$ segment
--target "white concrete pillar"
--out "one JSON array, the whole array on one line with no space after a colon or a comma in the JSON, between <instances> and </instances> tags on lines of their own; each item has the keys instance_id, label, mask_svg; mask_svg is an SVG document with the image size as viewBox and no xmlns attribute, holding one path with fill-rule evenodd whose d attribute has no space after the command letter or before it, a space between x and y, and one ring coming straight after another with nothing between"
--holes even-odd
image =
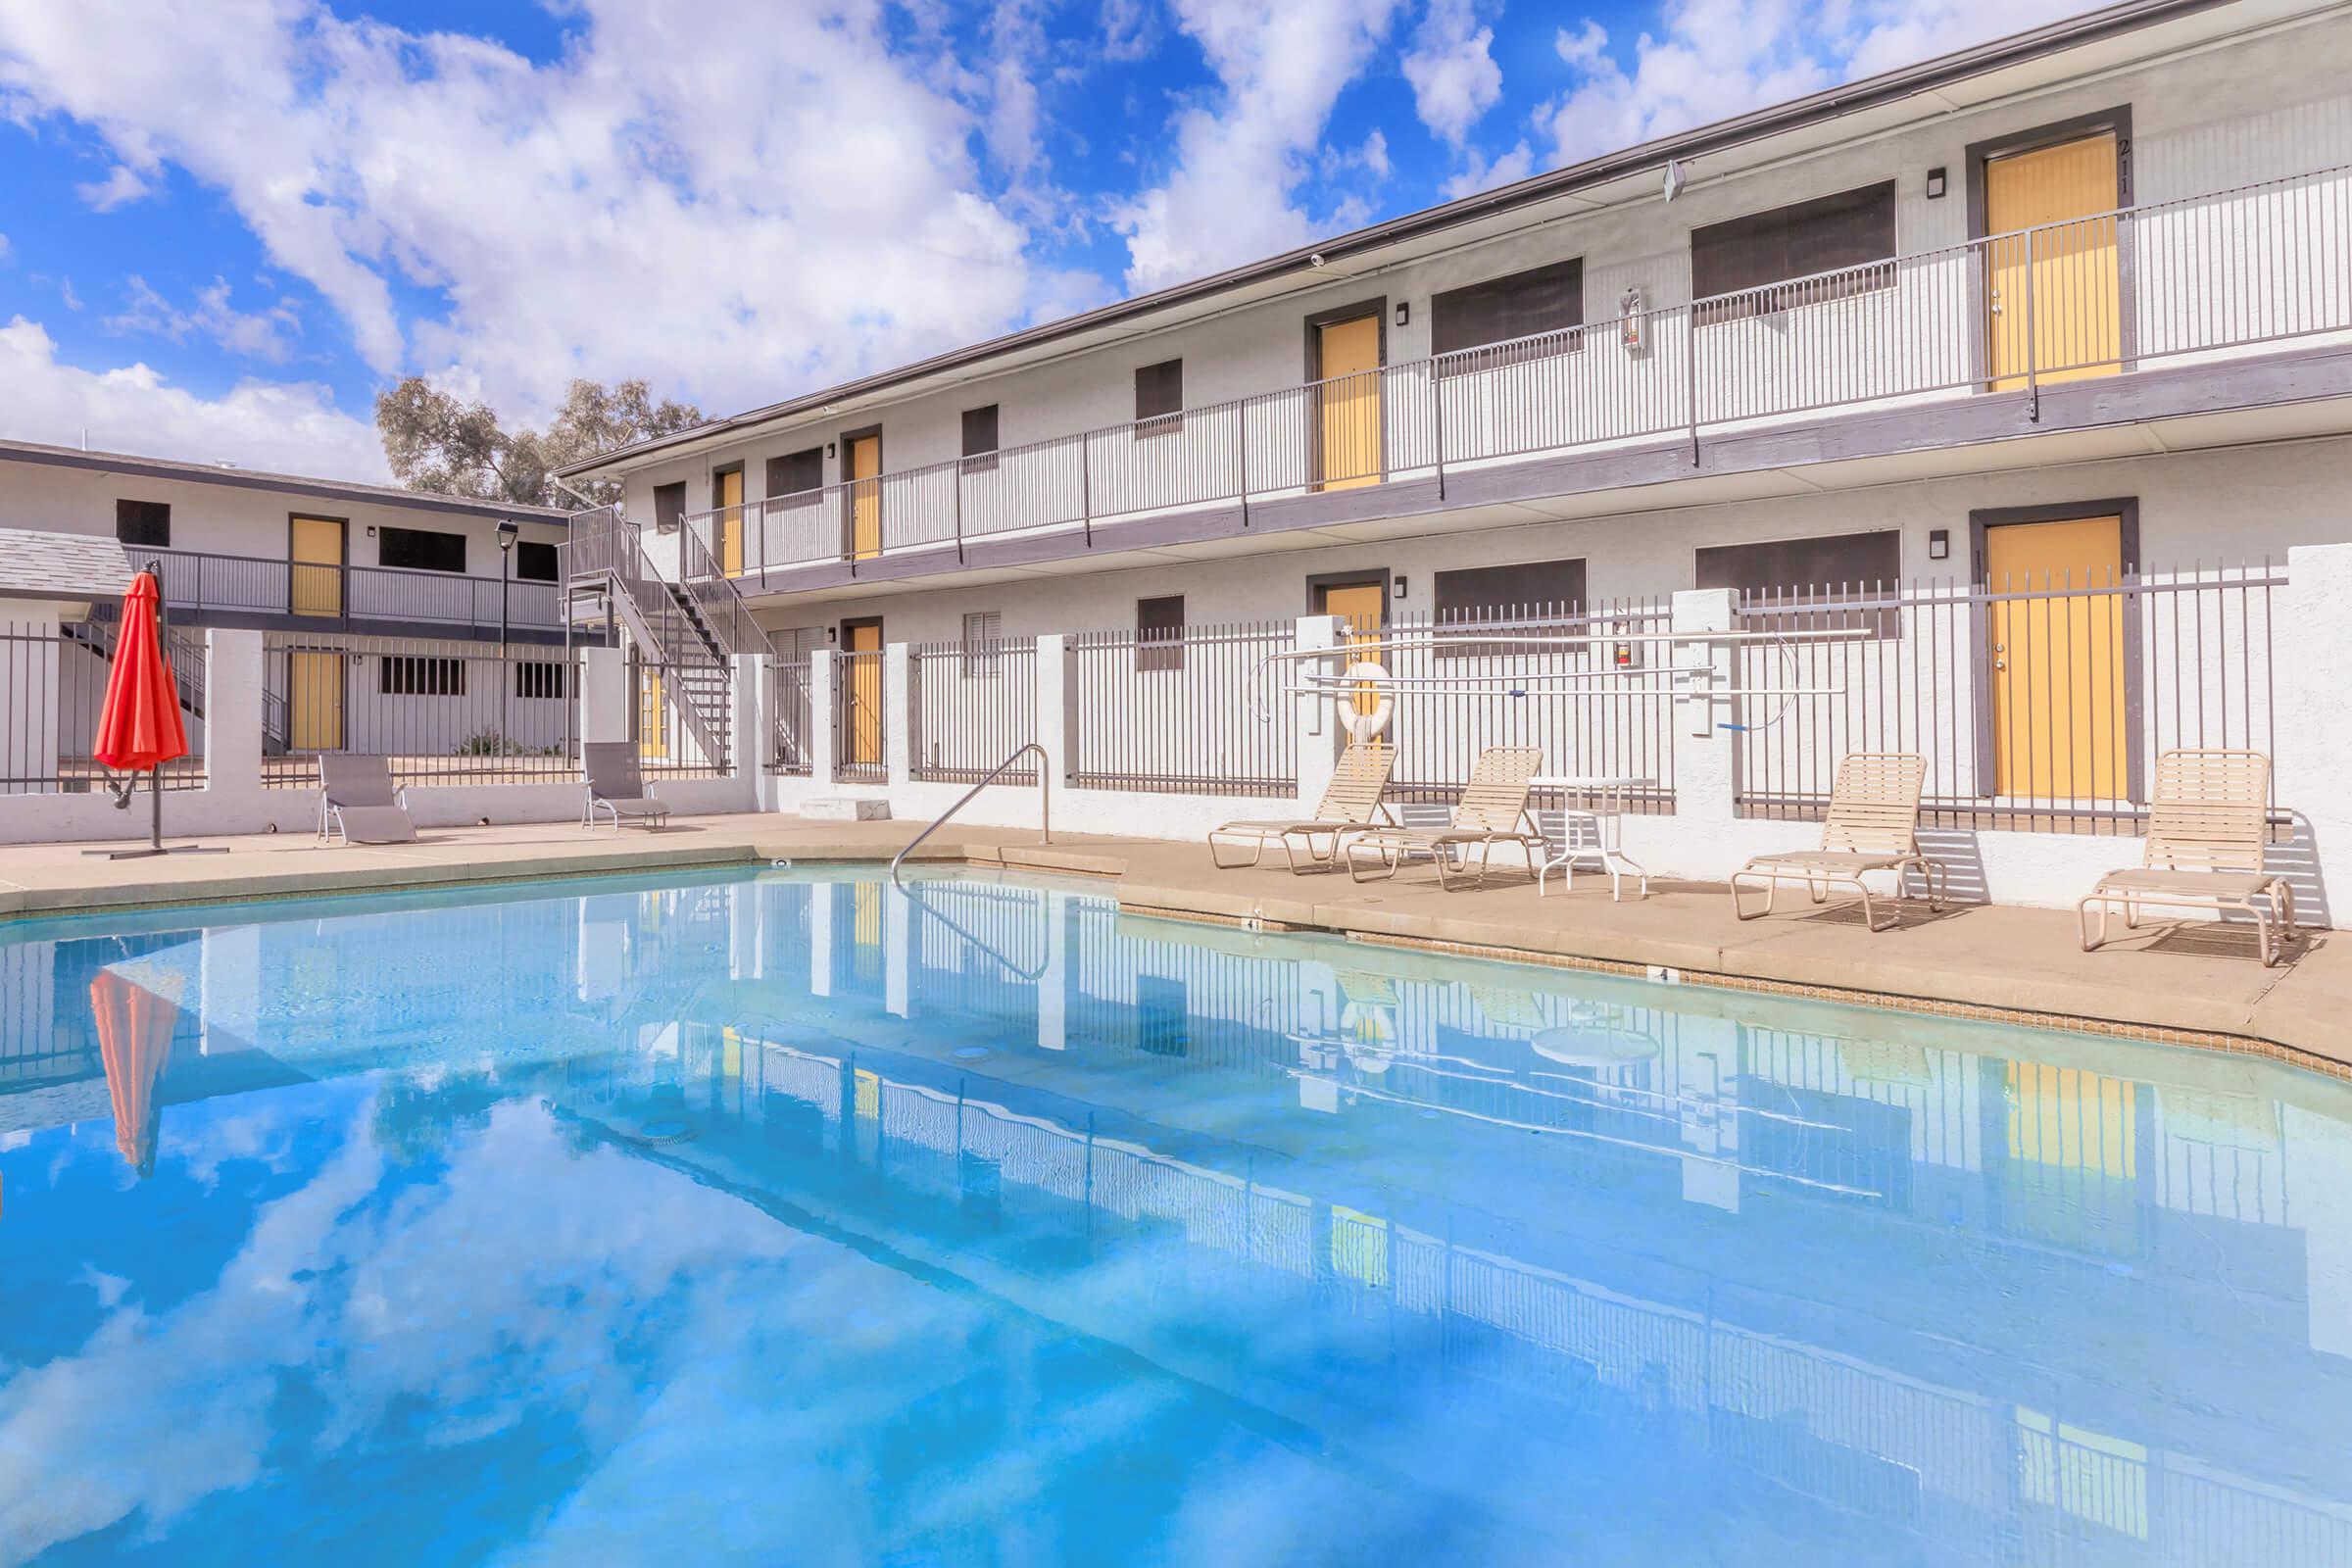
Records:
<instances>
[{"instance_id":1,"label":"white concrete pillar","mask_svg":"<svg viewBox=\"0 0 2352 1568\"><path fill-rule=\"evenodd\" d=\"M764 662L759 655L739 654L731 658L731 729L732 774L742 787L745 807L761 809L768 777L765 764L767 740Z\"/></svg>"},{"instance_id":2,"label":"white concrete pillar","mask_svg":"<svg viewBox=\"0 0 2352 1568\"><path fill-rule=\"evenodd\" d=\"M1734 752L1737 732L1723 726L1741 722L1738 702L1729 696L1738 666L1730 644L1680 641L1666 646L1675 667L1675 721L1678 731L1674 768L1677 817L1728 822L1735 817L1736 768ZM1672 600L1672 630L1677 633L1720 632L1735 629L1735 597L1730 589L1679 590Z\"/></svg>"},{"instance_id":3,"label":"white concrete pillar","mask_svg":"<svg viewBox=\"0 0 2352 1568\"><path fill-rule=\"evenodd\" d=\"M1293 721L1298 727L1298 799L1302 812L1310 812L1321 803L1348 738L1337 705L1328 697L1317 693L1285 700L1275 694L1317 666L1304 662L1279 662L1267 666L1268 689L1256 693L1258 700L1275 704L1277 712L1286 700L1293 706ZM1340 649L1345 645L1347 626L1345 616L1311 615L1298 618L1295 633L1297 649ZM1329 673L1343 672L1344 661L1336 657L1328 662L1316 662Z\"/></svg>"},{"instance_id":4,"label":"white concrete pillar","mask_svg":"<svg viewBox=\"0 0 2352 1568\"><path fill-rule=\"evenodd\" d=\"M1069 993L1074 973L1068 940L1071 915L1068 894L1049 889L1043 893L1047 938L1047 959L1037 989L1038 1044L1041 1049L1056 1051L1066 1049Z\"/></svg>"},{"instance_id":5,"label":"white concrete pillar","mask_svg":"<svg viewBox=\"0 0 2352 1568\"><path fill-rule=\"evenodd\" d=\"M582 743L624 741L632 739L632 700L627 654L619 647L591 647L580 650L579 688L579 733Z\"/></svg>"},{"instance_id":6,"label":"white concrete pillar","mask_svg":"<svg viewBox=\"0 0 2352 1568\"><path fill-rule=\"evenodd\" d=\"M911 946L914 921L908 896L904 890L884 883L880 932L883 946L884 989L885 1009L890 1015L903 1018L910 1017Z\"/></svg>"},{"instance_id":7,"label":"white concrete pillar","mask_svg":"<svg viewBox=\"0 0 2352 1568\"><path fill-rule=\"evenodd\" d=\"M839 739L834 728L838 710L834 699L839 654L831 648L818 648L811 652L809 663L809 728L807 742L811 785L821 788L834 782Z\"/></svg>"},{"instance_id":8,"label":"white concrete pillar","mask_svg":"<svg viewBox=\"0 0 2352 1568\"><path fill-rule=\"evenodd\" d=\"M886 787L894 797L902 794L910 777L913 747L916 741L912 719L912 670L909 645L895 641L884 646L882 675L883 724Z\"/></svg>"},{"instance_id":9,"label":"white concrete pillar","mask_svg":"<svg viewBox=\"0 0 2352 1568\"><path fill-rule=\"evenodd\" d=\"M774 725L779 709L779 684L775 665L762 657L752 660L752 681L756 713L755 740L757 748L753 772L754 808L762 811L777 810L780 795L778 777L768 766Z\"/></svg>"},{"instance_id":10,"label":"white concrete pillar","mask_svg":"<svg viewBox=\"0 0 2352 1568\"><path fill-rule=\"evenodd\" d=\"M2295 883L2298 918L2341 925L2352 923L2352 897L2339 908L2331 896L2348 884L2328 872L2352 866L2352 731L2341 722L2346 670L2352 670L2352 621L2344 611L2352 602L2352 544L2294 548L2288 552L2287 584L2274 600L2272 666L2275 671L2274 723L2279 752L2274 760L2277 803L2294 818L2294 840L2280 857L2282 869Z\"/></svg>"},{"instance_id":11,"label":"white concrete pillar","mask_svg":"<svg viewBox=\"0 0 2352 1568\"><path fill-rule=\"evenodd\" d=\"M1052 783L1057 788L1065 784L1075 771L1079 716L1070 701L1070 652L1068 638L1062 634L1051 634L1037 638L1036 674L1037 737L1050 754Z\"/></svg>"},{"instance_id":12,"label":"white concrete pillar","mask_svg":"<svg viewBox=\"0 0 2352 1568\"><path fill-rule=\"evenodd\" d=\"M264 633L254 630L210 629L206 634L206 790L217 798L256 799L262 790L264 740L265 663Z\"/></svg>"}]
</instances>

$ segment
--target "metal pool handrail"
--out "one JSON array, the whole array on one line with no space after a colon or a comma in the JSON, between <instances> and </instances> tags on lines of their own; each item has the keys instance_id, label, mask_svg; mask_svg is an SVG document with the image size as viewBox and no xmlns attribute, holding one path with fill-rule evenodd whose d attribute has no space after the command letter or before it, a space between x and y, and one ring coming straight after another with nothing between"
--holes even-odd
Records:
<instances>
[{"instance_id":1,"label":"metal pool handrail","mask_svg":"<svg viewBox=\"0 0 2352 1568\"><path fill-rule=\"evenodd\" d=\"M1039 759L1038 779L1041 803L1041 843L1051 845L1050 814L1050 790L1051 759L1041 742L1033 741L1021 746L1002 760L944 812L904 847L891 862L890 874L893 885L900 885L900 867L911 852L948 821L976 796L1026 755L1034 752Z\"/></svg>"}]
</instances>

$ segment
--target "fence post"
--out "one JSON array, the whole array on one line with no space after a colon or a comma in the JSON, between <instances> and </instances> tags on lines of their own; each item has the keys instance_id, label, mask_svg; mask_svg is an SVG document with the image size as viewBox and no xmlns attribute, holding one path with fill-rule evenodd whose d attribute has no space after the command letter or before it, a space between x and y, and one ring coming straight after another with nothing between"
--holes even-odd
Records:
<instances>
[{"instance_id":1,"label":"fence post","mask_svg":"<svg viewBox=\"0 0 2352 1568\"><path fill-rule=\"evenodd\" d=\"M632 688L627 651L611 646L580 649L578 733L582 743L623 741L633 738Z\"/></svg>"},{"instance_id":2,"label":"fence post","mask_svg":"<svg viewBox=\"0 0 2352 1568\"><path fill-rule=\"evenodd\" d=\"M2281 860L2308 860L2308 884L2301 866L2293 867L2298 918L2322 926L2335 924L2328 873L2331 865L2352 865L2352 731L2342 723L2343 671L2352 665L2352 628L2342 608L2352 601L2352 543L2289 549L2286 585L2276 600L2273 658L2276 679L2273 725L2278 741L2274 782L2277 804L2293 817L2294 841ZM2251 737L2257 750L2271 749L2268 736Z\"/></svg>"},{"instance_id":3,"label":"fence post","mask_svg":"<svg viewBox=\"0 0 2352 1568\"><path fill-rule=\"evenodd\" d=\"M909 644L895 642L885 645L882 666L883 741L886 786L894 796L902 792L909 779L911 768L911 750L917 739L912 718L912 673Z\"/></svg>"},{"instance_id":4,"label":"fence post","mask_svg":"<svg viewBox=\"0 0 2352 1568\"><path fill-rule=\"evenodd\" d=\"M1037 739L1049 751L1051 782L1057 791L1073 776L1076 764L1076 713L1069 700L1068 640L1063 634L1049 634L1037 638L1036 668L1036 700Z\"/></svg>"},{"instance_id":5,"label":"fence post","mask_svg":"<svg viewBox=\"0 0 2352 1568\"><path fill-rule=\"evenodd\" d=\"M839 656L835 649L817 648L810 652L808 674L809 701L807 745L810 783L814 788L829 785L835 780L838 740L836 725L838 716L835 693Z\"/></svg>"},{"instance_id":6,"label":"fence post","mask_svg":"<svg viewBox=\"0 0 2352 1568\"><path fill-rule=\"evenodd\" d=\"M206 632L204 747L207 791L219 796L255 796L261 791L263 778L265 675L264 635L261 631L213 629Z\"/></svg>"},{"instance_id":7,"label":"fence post","mask_svg":"<svg viewBox=\"0 0 2352 1568\"><path fill-rule=\"evenodd\" d=\"M1272 723L1288 721L1297 726L1297 795L1302 811L1310 811L1319 804L1330 783L1346 739L1335 703L1322 695L1303 695L1290 701L1288 714L1275 691L1304 676L1310 666L1304 662L1284 662L1271 666L1275 673L1268 678L1268 689L1255 694L1258 700L1274 704ZM1294 646L1299 651L1344 648L1348 623L1343 616L1311 615L1297 619Z\"/></svg>"},{"instance_id":8,"label":"fence post","mask_svg":"<svg viewBox=\"0 0 2352 1568\"><path fill-rule=\"evenodd\" d=\"M1724 727L1740 721L1736 703L1726 697L1738 666L1733 648L1722 644L1677 642L1666 645L1674 667L1675 718L1679 731L1674 765L1676 816L1727 822L1736 818L1736 731ZM1723 589L1680 590L1673 595L1671 629L1677 633L1708 633L1734 630L1737 623L1733 591Z\"/></svg>"}]
</instances>

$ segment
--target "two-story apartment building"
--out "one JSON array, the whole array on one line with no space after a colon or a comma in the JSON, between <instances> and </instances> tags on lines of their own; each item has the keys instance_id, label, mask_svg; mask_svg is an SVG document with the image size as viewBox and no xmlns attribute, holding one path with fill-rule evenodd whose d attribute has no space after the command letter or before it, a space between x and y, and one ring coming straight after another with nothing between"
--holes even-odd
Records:
<instances>
[{"instance_id":1,"label":"two-story apartment building","mask_svg":"<svg viewBox=\"0 0 2352 1568\"><path fill-rule=\"evenodd\" d=\"M566 640L557 569L567 519L562 511L225 466L0 440L0 529L116 539L129 568L153 567L163 590L188 726L200 754L205 727L202 634L214 627L263 632L268 744L280 755L348 749L449 752L489 728L536 750L570 733L559 649ZM0 618L11 700L26 705L0 772L19 791L89 776L83 757L113 642L107 606L90 620L34 626L19 608ZM516 672L512 693L467 691L467 669L504 644L551 649Z\"/></svg>"},{"instance_id":2,"label":"two-story apartment building","mask_svg":"<svg viewBox=\"0 0 2352 1568\"><path fill-rule=\"evenodd\" d=\"M1114 630L1148 643L1196 627L1331 612L1361 626L1659 606L1678 589L1730 588L1760 617L1766 597L1894 596L1873 627L1875 678L1941 659L1910 709L1955 709L1933 791L1943 802L2128 801L2160 744L2265 743L2257 724L2160 729L2238 668L2207 659L2153 696L2160 621L2221 612L2207 596L2098 598L2352 535L2352 15L2315 0L2132 0L2020 35L1606 156L1225 271L610 453L570 471L622 478L625 515L658 569L739 597L781 654ZM1749 748L1746 802L1770 805L1761 739ZM1855 728L1849 742L1936 749L1919 735ZM844 755L881 742L863 719L845 722ZM1859 663L1814 687L1865 696Z\"/></svg>"}]
</instances>

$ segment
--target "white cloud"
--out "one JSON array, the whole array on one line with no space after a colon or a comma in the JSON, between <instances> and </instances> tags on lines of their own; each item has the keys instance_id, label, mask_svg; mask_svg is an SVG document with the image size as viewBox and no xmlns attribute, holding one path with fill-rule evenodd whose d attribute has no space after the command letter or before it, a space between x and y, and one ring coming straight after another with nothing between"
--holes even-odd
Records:
<instances>
[{"instance_id":1,"label":"white cloud","mask_svg":"<svg viewBox=\"0 0 2352 1568\"><path fill-rule=\"evenodd\" d=\"M1572 163L2040 24L2083 8L2071 0L1669 0L1659 15L1660 30L1637 36L1629 70L1600 24L1587 17L1579 27L1558 29L1554 47L1577 80L1572 89L1538 108L1533 122L1550 142L1555 166Z\"/></svg>"},{"instance_id":2,"label":"white cloud","mask_svg":"<svg viewBox=\"0 0 2352 1568\"><path fill-rule=\"evenodd\" d=\"M1533 154L1529 142L1523 139L1489 163L1473 149L1466 152L1465 166L1446 181L1443 192L1446 200L1453 200L1527 178L1533 171Z\"/></svg>"},{"instance_id":3,"label":"white cloud","mask_svg":"<svg viewBox=\"0 0 2352 1568\"><path fill-rule=\"evenodd\" d=\"M1491 54L1493 28L1479 24L1472 0L1433 0L1400 66L1414 91L1417 116L1431 131L1455 148L1462 147L1472 125L1501 98L1502 74Z\"/></svg>"},{"instance_id":4,"label":"white cloud","mask_svg":"<svg viewBox=\"0 0 2352 1568\"><path fill-rule=\"evenodd\" d=\"M193 309L181 310L164 299L140 276L134 273L127 279L128 307L122 313L104 318L102 324L112 331L153 333L180 343L198 332L233 355L281 364L292 355L291 339L302 331L297 306L291 298L283 298L257 312L241 312L230 303L230 284L220 276L199 291Z\"/></svg>"},{"instance_id":5,"label":"white cloud","mask_svg":"<svg viewBox=\"0 0 2352 1568\"><path fill-rule=\"evenodd\" d=\"M1200 275L1222 265L1297 246L1332 222L1329 216L1313 217L1297 198L1340 92L1360 73L1389 30L1398 0L1175 0L1176 23L1200 46L1221 86L1212 101L1188 104L1175 114L1175 166L1160 182L1110 208L1110 222L1128 241L1127 285L1138 292Z\"/></svg>"},{"instance_id":6,"label":"white cloud","mask_svg":"<svg viewBox=\"0 0 2352 1568\"><path fill-rule=\"evenodd\" d=\"M115 165L105 180L76 185L76 192L86 203L99 212L109 212L147 195L151 188L143 175L124 165Z\"/></svg>"},{"instance_id":7,"label":"white cloud","mask_svg":"<svg viewBox=\"0 0 2352 1568\"><path fill-rule=\"evenodd\" d=\"M390 482L373 424L338 411L327 388L318 384L244 380L220 398L201 397L141 363L96 372L58 362L57 345L40 325L19 316L0 328L0 430L15 438L60 445L79 445L84 433L96 448L367 481Z\"/></svg>"},{"instance_id":8,"label":"white cloud","mask_svg":"<svg viewBox=\"0 0 2352 1568\"><path fill-rule=\"evenodd\" d=\"M154 0L98 0L73 7L0 0L0 93L93 128L132 171L175 164L225 195L275 267L318 290L377 374L415 368L470 380L518 418L538 417L571 375L638 375L725 408L991 333L1028 317L1036 298L1027 228L985 190L971 148L981 136L1008 167L1035 157L1037 109L1021 78L962 71L940 40L893 50L892 19L875 0L841 0L829 9L716 0L681 17L632 0L584 0L568 10L578 37L558 61L538 65L483 39L345 20L315 0L224 0L195 8ZM406 317L395 290L422 290L444 302L419 319ZM1030 40L1016 27L1002 40L1016 57Z\"/></svg>"}]
</instances>

